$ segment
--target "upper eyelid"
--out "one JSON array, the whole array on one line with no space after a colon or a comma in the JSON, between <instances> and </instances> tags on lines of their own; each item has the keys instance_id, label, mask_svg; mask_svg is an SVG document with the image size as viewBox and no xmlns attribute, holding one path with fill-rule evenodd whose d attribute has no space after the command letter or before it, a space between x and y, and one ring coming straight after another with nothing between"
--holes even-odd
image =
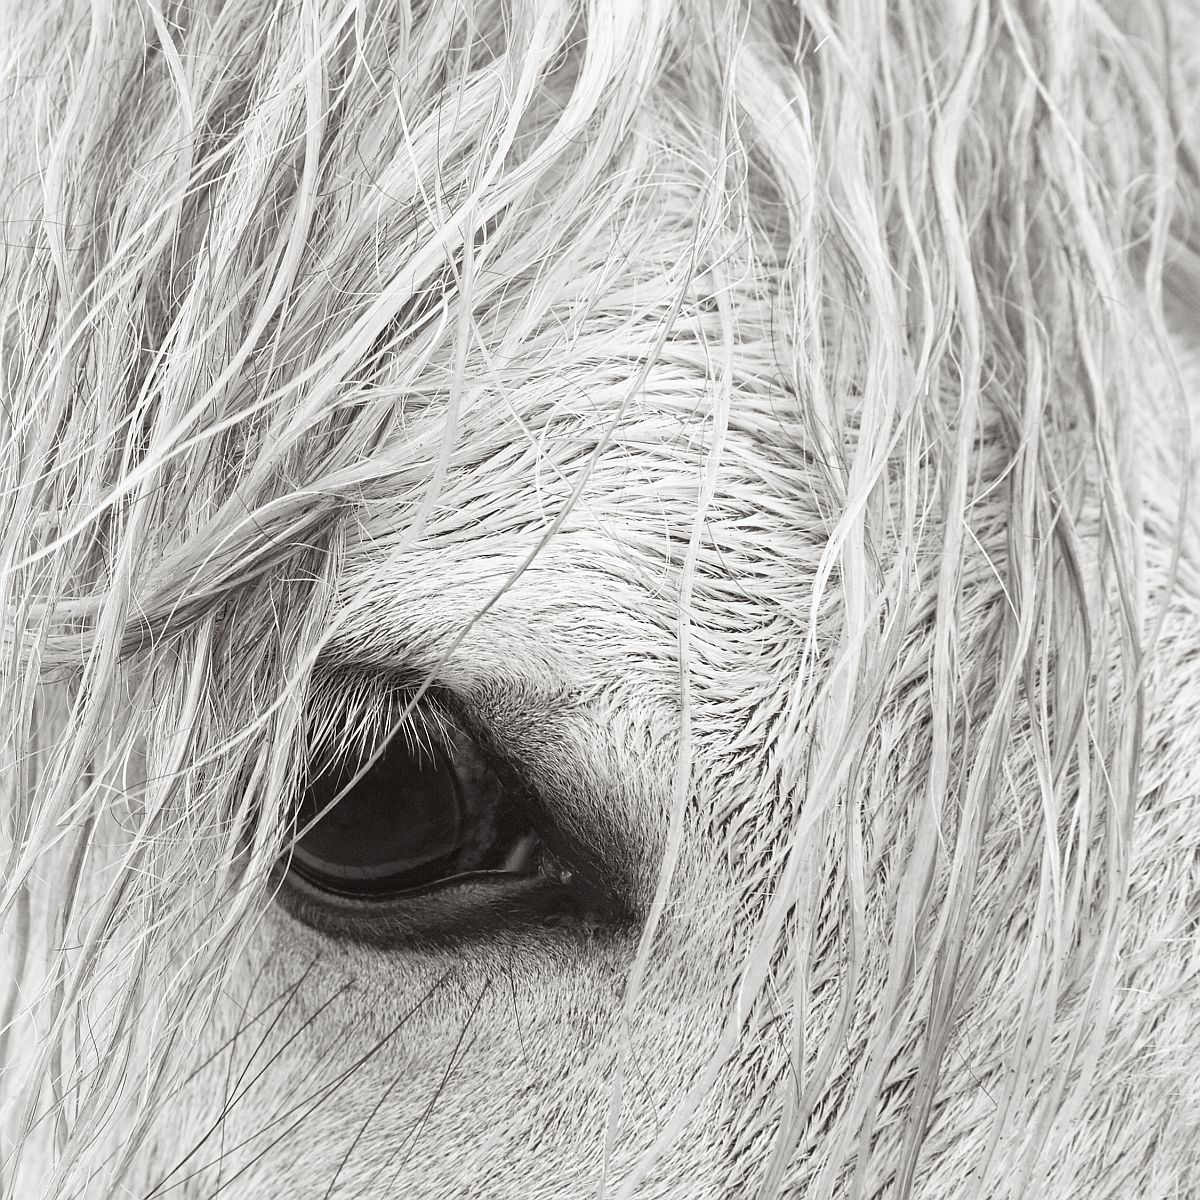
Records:
<instances>
[{"instance_id":1,"label":"upper eyelid","mask_svg":"<svg viewBox=\"0 0 1200 1200\"><path fill-rule=\"evenodd\" d=\"M327 670L317 674L306 705L306 737L310 751L325 747L362 751L396 737L406 738L409 745L426 746L434 739L445 740L458 727L443 700L441 689L427 679L414 684L411 677L382 672Z\"/></svg>"}]
</instances>

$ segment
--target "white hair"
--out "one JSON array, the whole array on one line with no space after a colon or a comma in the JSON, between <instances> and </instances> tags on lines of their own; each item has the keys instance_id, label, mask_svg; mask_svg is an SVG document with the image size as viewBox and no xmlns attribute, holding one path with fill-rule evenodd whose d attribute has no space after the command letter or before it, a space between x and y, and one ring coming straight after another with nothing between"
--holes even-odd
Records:
<instances>
[{"instance_id":1,"label":"white hair","mask_svg":"<svg viewBox=\"0 0 1200 1200\"><path fill-rule=\"evenodd\" d=\"M44 1197L105 1194L145 1145L159 1104L193 1068L185 1052L266 907L312 737L364 741L396 705L414 721L471 632L556 551L595 574L590 608L548 597L537 621L584 623L633 665L594 681L596 698L674 781L653 837L657 884L630 901L642 928L619 1024L635 1022L658 956L687 955L668 934L695 870L728 880L701 917L722 966L720 1011L687 1090L635 1154L618 1194L630 1195L708 1110L728 1195L1066 1196L1064 1180L1104 1178L1107 1196L1186 1194L1198 1179L1196 859L1200 756L1192 754L1199 591L1188 497L1190 431L1175 337L1198 335L1200 21L1182 4L733 0L429 0L421 2L19 0L5 11L0 499L3 925L12 983L3 1017L1 1191L34 1153L50 1164ZM401 580L377 564L403 552L415 579L445 546L466 542L453 630L431 610L402 679L380 679L362 666ZM630 566L664 523L665 496L687 497L659 587ZM619 544L584 519L590 496L619 496L631 517ZM643 721L633 690L663 698L674 719ZM675 643L673 658L649 653L648 630ZM121 1153L104 1137L125 1112Z\"/></svg>"}]
</instances>

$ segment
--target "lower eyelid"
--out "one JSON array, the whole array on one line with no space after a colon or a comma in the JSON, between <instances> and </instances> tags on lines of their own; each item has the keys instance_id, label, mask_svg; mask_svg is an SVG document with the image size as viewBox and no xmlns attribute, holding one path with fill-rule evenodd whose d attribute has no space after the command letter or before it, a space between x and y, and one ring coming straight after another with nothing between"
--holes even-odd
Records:
<instances>
[{"instance_id":1,"label":"lower eyelid","mask_svg":"<svg viewBox=\"0 0 1200 1200\"><path fill-rule=\"evenodd\" d=\"M566 932L591 937L628 928L629 922L593 895L544 876L517 877L500 873L475 873L442 887L431 886L416 893L377 902L331 897L294 878L282 878L282 871L274 889L277 903L288 915L322 935L396 952L416 950L460 950L475 942L532 938Z\"/></svg>"}]
</instances>

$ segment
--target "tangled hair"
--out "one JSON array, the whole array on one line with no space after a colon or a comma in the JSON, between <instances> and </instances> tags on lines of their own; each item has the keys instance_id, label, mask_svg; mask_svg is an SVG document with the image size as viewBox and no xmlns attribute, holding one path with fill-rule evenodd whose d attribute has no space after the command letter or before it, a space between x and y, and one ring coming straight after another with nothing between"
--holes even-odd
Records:
<instances>
[{"instance_id":1,"label":"tangled hair","mask_svg":"<svg viewBox=\"0 0 1200 1200\"><path fill-rule=\"evenodd\" d=\"M709 869L730 882L705 917L720 948L719 1015L685 1094L636 1147L611 1195L633 1195L705 1113L725 1195L1182 1196L1200 1180L1196 920L1197 760L1188 667L1200 635L1186 511L1188 420L1173 338L1197 333L1196 143L1200 21L1160 4L802 0L70 0L5 8L0 499L3 924L10 983L2 1027L0 1192L44 1169L43 1197L107 1195L148 1140L159 1104L187 1075L187 1050L267 908L312 736L366 742L390 705L413 717L507 597L573 561L596 578L586 605L545 594L546 642L573 622L613 648L589 691L666 763L670 806L653 841L658 884L630 900L641 930L615 1038L629 1037L662 962L686 955L687 881ZM417 613L401 662L380 623L440 554L461 563L457 608ZM593 499L619 497L628 523L608 541L586 514ZM672 503L687 510L665 557L652 548ZM617 1114L626 1070L619 1054L610 1082ZM363 668L391 654L395 680Z\"/></svg>"}]
</instances>

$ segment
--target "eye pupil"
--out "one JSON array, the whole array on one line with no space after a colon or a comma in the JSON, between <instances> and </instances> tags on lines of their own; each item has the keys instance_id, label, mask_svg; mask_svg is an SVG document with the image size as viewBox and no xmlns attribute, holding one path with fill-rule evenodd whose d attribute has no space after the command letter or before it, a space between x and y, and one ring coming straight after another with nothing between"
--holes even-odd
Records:
<instances>
[{"instance_id":1,"label":"eye pupil","mask_svg":"<svg viewBox=\"0 0 1200 1200\"><path fill-rule=\"evenodd\" d=\"M298 828L305 831L294 847L293 867L313 882L329 890L371 894L423 885L451 869L462 848L465 822L469 816L453 764L444 752L415 750L396 737L356 781L364 762L355 758L328 763L314 774L298 811Z\"/></svg>"}]
</instances>

